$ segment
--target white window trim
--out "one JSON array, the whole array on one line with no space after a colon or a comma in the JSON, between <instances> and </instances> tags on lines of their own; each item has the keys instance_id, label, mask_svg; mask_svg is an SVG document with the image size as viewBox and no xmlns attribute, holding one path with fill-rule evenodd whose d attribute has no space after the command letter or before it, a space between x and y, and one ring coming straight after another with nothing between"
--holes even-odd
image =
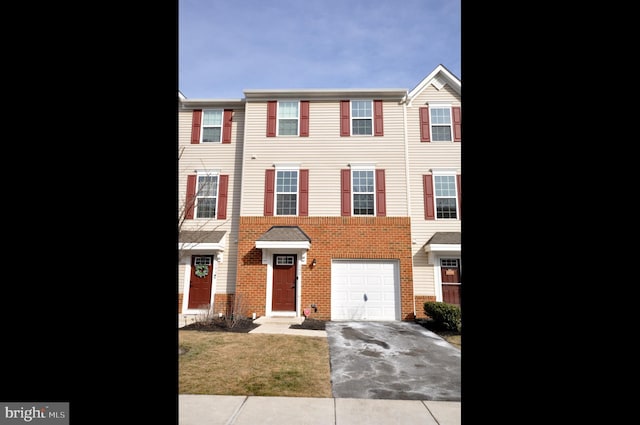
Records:
<instances>
[{"instance_id":1,"label":"white window trim","mask_svg":"<svg viewBox=\"0 0 640 425\"><path fill-rule=\"evenodd\" d=\"M447 221L456 220L460 220L458 192L459 192L457 177L458 173L458 169L445 168L440 169L431 169L433 181L433 196L435 220L442 220ZM439 218L437 212L437 200L439 197L436 192L435 181L435 176L447 176L454 177L455 193L456 214L456 218Z\"/></svg>"},{"instance_id":2,"label":"white window trim","mask_svg":"<svg viewBox=\"0 0 640 425\"><path fill-rule=\"evenodd\" d=\"M196 191L195 196L196 198L196 202L194 206L194 219L199 220L208 220L217 219L218 211L219 190L220 178L220 170L196 170ZM217 177L216 192L215 196L216 200L215 205L215 217L198 217L198 205L197 201L198 197L198 192L200 189L200 177L213 177Z\"/></svg>"},{"instance_id":3,"label":"white window trim","mask_svg":"<svg viewBox=\"0 0 640 425\"><path fill-rule=\"evenodd\" d=\"M300 104L300 100L291 99L289 100L278 100L276 110L276 136L285 137L299 137L300 131L300 111L301 107ZM295 135L292 134L280 135L279 131L280 111L280 102L288 103L292 103L297 102L297 131ZM293 119L291 118L281 118L284 119Z\"/></svg>"},{"instance_id":4,"label":"white window trim","mask_svg":"<svg viewBox=\"0 0 640 425\"><path fill-rule=\"evenodd\" d=\"M376 170L374 166L356 165L352 164L350 172L351 174L351 216L356 217L375 217L377 213L376 180ZM354 213L355 209L355 200L354 198L356 193L353 189L353 182L354 178L353 173L355 171L371 171L373 175L373 214L359 214L357 215ZM358 194L365 194L369 192L358 192Z\"/></svg>"},{"instance_id":5,"label":"white window trim","mask_svg":"<svg viewBox=\"0 0 640 425\"><path fill-rule=\"evenodd\" d=\"M207 144L222 143L223 134L224 128L224 109L218 108L209 108L202 110L202 122L200 128L200 137L199 142L203 144L205 143ZM215 128L219 126L212 126L211 125L205 126L204 120L205 112L207 111L222 111L220 126L219 124L220 132L220 140L213 142L204 142L203 137L204 139L204 131L205 127L208 128Z\"/></svg>"},{"instance_id":6,"label":"white window trim","mask_svg":"<svg viewBox=\"0 0 640 425\"><path fill-rule=\"evenodd\" d=\"M294 217L299 216L299 210L300 188L300 165L296 163L283 163L275 165L274 198L273 203L274 207L273 216ZM297 186L296 199L296 215L287 214L283 215L278 214L277 202L277 198L278 192L277 187L278 171L297 171L297 181L296 188Z\"/></svg>"},{"instance_id":7,"label":"white window trim","mask_svg":"<svg viewBox=\"0 0 640 425\"><path fill-rule=\"evenodd\" d=\"M428 103L429 109L429 124L430 140L435 143L444 143L453 142L454 137L453 120L453 116L452 105L449 103L442 103L432 102ZM441 124L434 124L433 122L432 115L433 109L449 109L449 113L450 123L449 123L451 138L450 140L435 140L433 133L433 126L444 126Z\"/></svg>"},{"instance_id":8,"label":"white window trim","mask_svg":"<svg viewBox=\"0 0 640 425\"><path fill-rule=\"evenodd\" d=\"M367 137L373 136L375 132L375 118L374 103L373 99L351 99L349 104L350 124L350 136L354 136L356 137L360 136ZM369 119L365 117L353 117L353 103L354 101L358 102L363 101L370 102L371 106L371 117L370 115L371 123L371 134L354 134L353 129L353 125L354 119Z\"/></svg>"}]
</instances>

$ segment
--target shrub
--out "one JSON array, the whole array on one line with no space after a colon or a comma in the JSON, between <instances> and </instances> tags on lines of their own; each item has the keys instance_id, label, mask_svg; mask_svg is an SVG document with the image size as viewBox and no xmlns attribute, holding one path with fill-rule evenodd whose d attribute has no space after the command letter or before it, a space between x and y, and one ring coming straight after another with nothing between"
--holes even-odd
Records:
<instances>
[{"instance_id":1,"label":"shrub","mask_svg":"<svg viewBox=\"0 0 640 425\"><path fill-rule=\"evenodd\" d=\"M428 301L424 303L424 313L437 323L435 324L441 326L445 329L460 332L461 330L461 310L459 306L442 302Z\"/></svg>"}]
</instances>

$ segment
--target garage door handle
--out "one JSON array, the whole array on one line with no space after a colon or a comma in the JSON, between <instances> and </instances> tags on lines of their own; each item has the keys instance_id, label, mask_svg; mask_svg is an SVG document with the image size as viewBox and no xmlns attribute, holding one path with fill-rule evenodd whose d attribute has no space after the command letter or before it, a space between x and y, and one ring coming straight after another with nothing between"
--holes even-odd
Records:
<instances>
[{"instance_id":1,"label":"garage door handle","mask_svg":"<svg viewBox=\"0 0 640 425\"><path fill-rule=\"evenodd\" d=\"M363 298L365 302L369 300L368 299L366 292L363 297Z\"/></svg>"}]
</instances>

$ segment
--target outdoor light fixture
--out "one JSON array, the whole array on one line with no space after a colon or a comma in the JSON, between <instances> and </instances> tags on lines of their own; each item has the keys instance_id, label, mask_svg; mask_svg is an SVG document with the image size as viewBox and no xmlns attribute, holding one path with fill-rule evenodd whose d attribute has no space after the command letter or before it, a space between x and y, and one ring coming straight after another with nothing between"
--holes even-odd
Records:
<instances>
[{"instance_id":1,"label":"outdoor light fixture","mask_svg":"<svg viewBox=\"0 0 640 425\"><path fill-rule=\"evenodd\" d=\"M314 267L316 266L317 262L315 258L314 258L311 265Z\"/></svg>"}]
</instances>

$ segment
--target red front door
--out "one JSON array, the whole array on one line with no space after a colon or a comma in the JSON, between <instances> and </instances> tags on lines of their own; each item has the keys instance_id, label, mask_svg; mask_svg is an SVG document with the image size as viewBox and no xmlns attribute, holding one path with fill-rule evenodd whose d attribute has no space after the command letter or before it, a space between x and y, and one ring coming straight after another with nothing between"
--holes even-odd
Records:
<instances>
[{"instance_id":1,"label":"red front door","mask_svg":"<svg viewBox=\"0 0 640 425\"><path fill-rule=\"evenodd\" d=\"M296 255L274 255L273 278L272 311L295 311L296 283Z\"/></svg>"},{"instance_id":2,"label":"red front door","mask_svg":"<svg viewBox=\"0 0 640 425\"><path fill-rule=\"evenodd\" d=\"M189 286L189 296L188 309L208 309L211 299L213 264L213 255L206 255L204 256L192 256L191 271Z\"/></svg>"},{"instance_id":3,"label":"red front door","mask_svg":"<svg viewBox=\"0 0 640 425\"><path fill-rule=\"evenodd\" d=\"M442 284L443 302L451 304L460 305L461 291L459 260L455 259L441 259L441 276Z\"/></svg>"}]
</instances>

